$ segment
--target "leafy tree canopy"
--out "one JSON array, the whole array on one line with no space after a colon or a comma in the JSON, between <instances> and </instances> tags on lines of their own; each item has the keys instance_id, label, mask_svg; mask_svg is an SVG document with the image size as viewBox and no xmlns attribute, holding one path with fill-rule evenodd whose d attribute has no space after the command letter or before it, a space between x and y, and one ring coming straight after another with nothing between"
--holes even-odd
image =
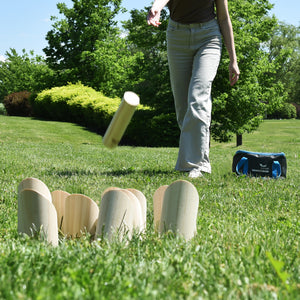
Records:
<instances>
[{"instance_id":1,"label":"leafy tree canopy","mask_svg":"<svg viewBox=\"0 0 300 300\"><path fill-rule=\"evenodd\" d=\"M80 80L86 84L92 83L96 68L93 54L97 47L97 43L117 34L118 30L116 22L114 18L121 9L121 0L72 0L74 7L68 8L65 3L56 4L59 11L65 18L59 19L52 17L54 22L52 30L47 33L46 38L48 45L44 50L47 57L47 62L51 68L65 74L65 81L76 81Z\"/></svg>"}]
</instances>

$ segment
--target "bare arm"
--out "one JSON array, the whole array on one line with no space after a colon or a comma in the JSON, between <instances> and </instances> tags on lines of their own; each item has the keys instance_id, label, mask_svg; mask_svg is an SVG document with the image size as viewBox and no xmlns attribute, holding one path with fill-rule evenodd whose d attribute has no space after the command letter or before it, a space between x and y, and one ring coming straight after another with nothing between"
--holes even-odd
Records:
<instances>
[{"instance_id":1,"label":"bare arm","mask_svg":"<svg viewBox=\"0 0 300 300\"><path fill-rule=\"evenodd\" d=\"M147 17L147 21L148 25L151 25L157 27L161 24L159 20L160 20L160 13L161 11L169 1L170 0L155 0L149 12Z\"/></svg>"},{"instance_id":2,"label":"bare arm","mask_svg":"<svg viewBox=\"0 0 300 300\"><path fill-rule=\"evenodd\" d=\"M238 81L240 73L239 68L237 63L237 59L235 49L234 38L231 20L229 14L228 9L228 5L227 0L215 0L217 11L217 17L222 35L223 35L224 42L230 58L229 71L229 77L230 83L232 86Z\"/></svg>"}]
</instances>

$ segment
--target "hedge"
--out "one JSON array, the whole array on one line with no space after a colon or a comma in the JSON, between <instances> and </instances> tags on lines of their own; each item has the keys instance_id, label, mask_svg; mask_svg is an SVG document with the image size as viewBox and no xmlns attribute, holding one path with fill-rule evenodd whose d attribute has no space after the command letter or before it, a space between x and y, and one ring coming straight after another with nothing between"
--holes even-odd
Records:
<instances>
[{"instance_id":1,"label":"hedge","mask_svg":"<svg viewBox=\"0 0 300 300\"><path fill-rule=\"evenodd\" d=\"M109 98L91 88L78 83L79 84L71 84L61 87L57 87L43 91L33 98L31 104L34 112L34 116L46 119L71 122L79 124L97 132L103 136L114 114L118 108L121 102L121 98ZM122 139L121 144L140 146L177 146L178 140L178 129L175 114L160 115L156 116L156 111L147 106L139 105Z\"/></svg>"},{"instance_id":2,"label":"hedge","mask_svg":"<svg viewBox=\"0 0 300 300\"><path fill-rule=\"evenodd\" d=\"M296 108L293 104L289 103L283 103L283 105L281 106L272 113L273 114L268 115L268 119L292 119L297 117L297 112Z\"/></svg>"}]
</instances>

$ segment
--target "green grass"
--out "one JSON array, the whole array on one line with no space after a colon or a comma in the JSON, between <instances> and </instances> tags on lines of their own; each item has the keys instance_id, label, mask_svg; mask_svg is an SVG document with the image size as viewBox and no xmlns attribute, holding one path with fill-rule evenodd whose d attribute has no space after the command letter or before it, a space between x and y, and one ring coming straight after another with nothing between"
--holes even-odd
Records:
<instances>
[{"instance_id":1,"label":"green grass","mask_svg":"<svg viewBox=\"0 0 300 300\"><path fill-rule=\"evenodd\" d=\"M159 186L169 184L178 179L188 179L186 175L173 171L177 155L177 148L157 148L119 147L114 150L103 148L101 137L74 124L33 120L28 118L0 116L0 153L1 157L0 180L0 299L300 299L300 170L299 158L300 152L300 120L265 121L256 133L243 135L243 146L236 148L235 143L219 144L212 142L211 152L212 174L192 181L199 193L200 200L197 229L198 235L189 242L167 235L158 238L153 229L152 196ZM143 237L136 236L128 243L90 242L89 236L73 241L62 239L59 247L53 248L37 240L19 236L17 232L17 186L25 177L36 177L43 181L51 191L61 189L71 193L83 193L99 203L104 188L112 186L123 188L135 188L143 192L148 200L147 231ZM239 149L264 152L286 152L288 167L287 178L278 180L242 177L235 176L231 171L232 156Z\"/></svg>"}]
</instances>

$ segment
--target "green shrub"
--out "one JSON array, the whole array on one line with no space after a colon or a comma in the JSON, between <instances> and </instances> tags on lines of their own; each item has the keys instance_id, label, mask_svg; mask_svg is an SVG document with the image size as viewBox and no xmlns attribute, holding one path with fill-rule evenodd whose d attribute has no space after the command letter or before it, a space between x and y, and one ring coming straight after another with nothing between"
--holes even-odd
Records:
<instances>
[{"instance_id":1,"label":"green shrub","mask_svg":"<svg viewBox=\"0 0 300 300\"><path fill-rule=\"evenodd\" d=\"M3 103L0 103L0 115L6 115L7 113L5 107Z\"/></svg>"},{"instance_id":2,"label":"green shrub","mask_svg":"<svg viewBox=\"0 0 300 300\"><path fill-rule=\"evenodd\" d=\"M79 84L70 84L66 86L53 88L39 93L33 102L33 107L35 116L53 120L74 122L97 130L102 131L107 127L111 117L118 107L121 99L117 98L112 99L107 97L91 88L78 83Z\"/></svg>"},{"instance_id":3,"label":"green shrub","mask_svg":"<svg viewBox=\"0 0 300 300\"><path fill-rule=\"evenodd\" d=\"M287 103L285 103L272 113L273 114L268 115L268 119L292 119L297 117L297 112L296 108L293 104Z\"/></svg>"},{"instance_id":4,"label":"green shrub","mask_svg":"<svg viewBox=\"0 0 300 300\"><path fill-rule=\"evenodd\" d=\"M291 103L296 109L296 114L298 119L300 119L300 104L293 102L295 103Z\"/></svg>"},{"instance_id":5,"label":"green shrub","mask_svg":"<svg viewBox=\"0 0 300 300\"><path fill-rule=\"evenodd\" d=\"M171 146L177 146L179 141L179 136L180 132L177 124L176 115L175 113L170 113L166 114L161 114L153 117L151 121L151 127L153 135L153 137L152 144L156 146L170 147Z\"/></svg>"},{"instance_id":6,"label":"green shrub","mask_svg":"<svg viewBox=\"0 0 300 300\"><path fill-rule=\"evenodd\" d=\"M7 95L4 99L4 104L7 114L11 116L22 116L27 117L32 115L32 108L29 100L31 95L31 93L27 91L21 91L23 92L18 92Z\"/></svg>"},{"instance_id":7,"label":"green shrub","mask_svg":"<svg viewBox=\"0 0 300 300\"><path fill-rule=\"evenodd\" d=\"M67 86L53 88L39 93L36 97L32 97L32 104L35 116L52 120L72 122L82 125L103 135L105 132L114 114L117 110L121 102L121 98L109 98L91 88L78 83L78 84L70 84ZM157 116L155 110L147 106L139 105L121 141L121 144L144 146L177 146L178 142L178 129L175 114L162 114Z\"/></svg>"}]
</instances>

